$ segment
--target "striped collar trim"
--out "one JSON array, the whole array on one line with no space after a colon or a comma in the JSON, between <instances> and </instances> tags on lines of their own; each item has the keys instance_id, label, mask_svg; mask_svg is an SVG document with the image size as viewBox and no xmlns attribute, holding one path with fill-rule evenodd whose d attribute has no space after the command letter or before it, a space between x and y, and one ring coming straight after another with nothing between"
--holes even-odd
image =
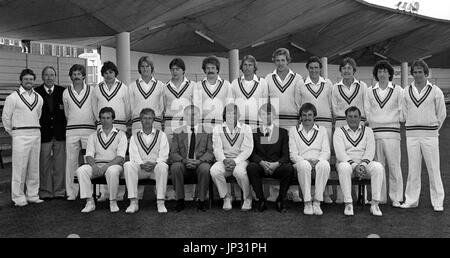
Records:
<instances>
[{"instance_id":1,"label":"striped collar trim","mask_svg":"<svg viewBox=\"0 0 450 258\"><path fill-rule=\"evenodd\" d=\"M231 146L235 146L234 145L239 137L240 133L240 128L238 128L238 129L234 135L234 137L230 137L232 136L228 134L226 129L227 128L223 127L223 132L225 136L225 137Z\"/></svg>"},{"instance_id":2,"label":"striped collar trim","mask_svg":"<svg viewBox=\"0 0 450 258\"><path fill-rule=\"evenodd\" d=\"M102 136L101 135L103 131L104 130L100 129L97 131L97 136L100 143L102 147L106 150L108 149L115 139L118 133L118 131L116 130L114 130L116 128L112 128L114 129L111 132L112 135L111 136L107 142L104 141Z\"/></svg>"},{"instance_id":3,"label":"striped collar trim","mask_svg":"<svg viewBox=\"0 0 450 258\"><path fill-rule=\"evenodd\" d=\"M314 142L317 137L319 131L316 126L315 128L313 125L313 129L314 131L312 136L311 139L308 140L306 136L302 134L303 128L300 128L301 125L297 125L297 131L299 136L304 143L308 146L309 146Z\"/></svg>"},{"instance_id":4,"label":"striped collar trim","mask_svg":"<svg viewBox=\"0 0 450 258\"><path fill-rule=\"evenodd\" d=\"M412 101L417 108L424 102L429 95L432 89L432 85L431 87L429 84L427 84L427 88L424 94L420 99L416 99L415 94L414 96L412 85L410 85L409 90L409 94Z\"/></svg>"},{"instance_id":5,"label":"striped collar trim","mask_svg":"<svg viewBox=\"0 0 450 258\"><path fill-rule=\"evenodd\" d=\"M90 93L90 87L89 85L85 85L86 89L85 93L82 99L79 101L76 96L75 96L73 87L70 87L68 90L69 95L75 104L81 109L84 104L88 98L88 97Z\"/></svg>"},{"instance_id":6,"label":"striped collar trim","mask_svg":"<svg viewBox=\"0 0 450 258\"><path fill-rule=\"evenodd\" d=\"M156 130L154 137L152 141L149 146L146 145L144 140L142 137L143 132L141 131L140 130L137 134L137 138L140 145L144 151L147 155L151 152L154 147L155 146L158 139L159 134L159 130ZM153 134L153 131L152 132Z\"/></svg>"},{"instance_id":7,"label":"striped collar trim","mask_svg":"<svg viewBox=\"0 0 450 258\"><path fill-rule=\"evenodd\" d=\"M202 81L202 85L204 90L211 99L214 99L218 94L222 88L224 81L218 79L219 83L214 92L211 92L206 84L206 80L204 80Z\"/></svg>"},{"instance_id":8,"label":"striped collar trim","mask_svg":"<svg viewBox=\"0 0 450 258\"><path fill-rule=\"evenodd\" d=\"M272 74L272 78L274 82L274 83L279 90L283 93L287 90L294 80L296 74L290 71L288 75L289 77L288 81L284 85L280 84L283 83L278 80L278 76L276 73Z\"/></svg>"},{"instance_id":9,"label":"striped collar trim","mask_svg":"<svg viewBox=\"0 0 450 258\"><path fill-rule=\"evenodd\" d=\"M342 84L337 84L338 90L342 98L350 105L353 100L355 99L359 92L361 86L359 82L355 82L356 86L351 96L347 96L344 91L342 87L345 86Z\"/></svg>"},{"instance_id":10,"label":"striped collar trim","mask_svg":"<svg viewBox=\"0 0 450 258\"><path fill-rule=\"evenodd\" d=\"M349 142L355 147L360 143L364 136L365 132L365 126L360 126L361 130L359 135L356 140L353 140L350 136L347 130L348 128L348 126L342 126L341 129Z\"/></svg>"},{"instance_id":11,"label":"striped collar trim","mask_svg":"<svg viewBox=\"0 0 450 258\"><path fill-rule=\"evenodd\" d=\"M17 92L18 95L22 101L28 108L32 112L37 105L38 103L38 97L36 92L32 91L34 93L34 97L35 97L33 102L31 103L28 102L25 97L21 94L20 89L18 89Z\"/></svg>"},{"instance_id":12,"label":"striped collar trim","mask_svg":"<svg viewBox=\"0 0 450 258\"><path fill-rule=\"evenodd\" d=\"M150 88L150 90L146 93L140 84L140 82L143 80L136 80L136 84L139 91L144 98L145 99L147 99L153 92L156 87L157 83L157 81L152 78L153 84L152 85Z\"/></svg>"},{"instance_id":13,"label":"striped collar trim","mask_svg":"<svg viewBox=\"0 0 450 258\"><path fill-rule=\"evenodd\" d=\"M190 81L186 80L185 79L184 85L178 93L176 90L177 89L174 89L170 81L166 84L167 87L170 92L178 99L184 94L190 84Z\"/></svg>"},{"instance_id":14,"label":"striped collar trim","mask_svg":"<svg viewBox=\"0 0 450 258\"><path fill-rule=\"evenodd\" d=\"M107 88L106 83L102 82L99 84L99 88L101 93L105 98L108 102L116 96L120 89L122 85L122 82L117 80L115 81L118 82L118 83L115 88L113 92L109 95L106 90L105 88L106 86Z\"/></svg>"},{"instance_id":15,"label":"striped collar trim","mask_svg":"<svg viewBox=\"0 0 450 258\"><path fill-rule=\"evenodd\" d=\"M393 94L394 89L391 87L389 87L389 91L384 100L381 100L380 96L379 96L375 87L374 86L373 91L372 89L375 99L381 108L383 108L389 100Z\"/></svg>"},{"instance_id":16,"label":"striped collar trim","mask_svg":"<svg viewBox=\"0 0 450 258\"><path fill-rule=\"evenodd\" d=\"M238 78L238 84L240 89L244 96L248 99L253 95L257 88L259 83L259 77L257 81L254 78L254 84L249 92L246 91L241 78Z\"/></svg>"},{"instance_id":17,"label":"striped collar trim","mask_svg":"<svg viewBox=\"0 0 450 258\"><path fill-rule=\"evenodd\" d=\"M308 91L317 99L320 95L324 89L325 83L326 82L322 82L321 81L320 86L317 92L312 89L311 84L312 83L309 83L305 85Z\"/></svg>"}]
</instances>

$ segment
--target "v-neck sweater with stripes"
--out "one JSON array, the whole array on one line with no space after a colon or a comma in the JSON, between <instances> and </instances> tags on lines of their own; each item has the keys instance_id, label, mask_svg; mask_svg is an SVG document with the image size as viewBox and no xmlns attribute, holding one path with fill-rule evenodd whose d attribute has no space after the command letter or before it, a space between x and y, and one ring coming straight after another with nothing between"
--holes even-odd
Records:
<instances>
[{"instance_id":1,"label":"v-neck sweater with stripes","mask_svg":"<svg viewBox=\"0 0 450 258\"><path fill-rule=\"evenodd\" d=\"M317 111L317 116L315 119L316 122L321 122L322 125L328 128L331 128L332 118L331 96L332 92L333 85L329 79L322 79L320 83L320 87L316 90L313 88L315 87L305 81L305 85L300 90L301 100L301 104L307 103L311 103L316 107Z\"/></svg>"},{"instance_id":2,"label":"v-neck sweater with stripes","mask_svg":"<svg viewBox=\"0 0 450 258\"><path fill-rule=\"evenodd\" d=\"M371 128L364 126L360 126L361 130L357 136L351 136L347 130L348 126L344 126L336 129L333 138L333 144L336 154L336 158L338 162L349 162L353 167L362 162L363 162L367 165L374 159L376 146L373 132Z\"/></svg>"},{"instance_id":3,"label":"v-neck sweater with stripes","mask_svg":"<svg viewBox=\"0 0 450 258\"><path fill-rule=\"evenodd\" d=\"M304 85L301 75L292 72L287 75L287 80L285 77L285 83L279 81L275 73L271 73L267 75L265 79L267 83L268 87L268 91L270 98L271 103L273 104L278 111L279 117L280 119L284 119L297 120L299 115L299 110L301 106L300 88L305 86Z\"/></svg>"},{"instance_id":4,"label":"v-neck sweater with stripes","mask_svg":"<svg viewBox=\"0 0 450 258\"><path fill-rule=\"evenodd\" d=\"M330 157L330 150L329 139L326 128L323 126L317 125L318 129L312 128L313 132L312 136L308 139L307 135L303 134L303 130L299 132L299 125L289 128L289 146L290 158L292 162L297 163L303 160L317 159L320 160L329 161Z\"/></svg>"},{"instance_id":5,"label":"v-neck sweater with stripes","mask_svg":"<svg viewBox=\"0 0 450 258\"><path fill-rule=\"evenodd\" d=\"M86 156L94 157L96 163L107 163L111 161L118 156L125 158L126 152L128 145L126 134L122 130L118 130L115 128L113 128L106 139L104 133L99 129L90 135L87 142Z\"/></svg>"},{"instance_id":6,"label":"v-neck sweater with stripes","mask_svg":"<svg viewBox=\"0 0 450 258\"><path fill-rule=\"evenodd\" d=\"M394 88L386 88L387 94L383 97L380 95L380 88L374 89L374 86L369 87L366 93L366 98L364 102L366 115L367 120L374 133L376 139L385 139L387 138L400 140L401 105L403 96L403 89L398 85L392 84Z\"/></svg>"},{"instance_id":7,"label":"v-neck sweater with stripes","mask_svg":"<svg viewBox=\"0 0 450 258\"><path fill-rule=\"evenodd\" d=\"M40 135L40 126L39 119L41 115L42 111L43 101L42 97L33 90L31 96L27 99L22 95L29 94L26 92L21 95L18 90L13 92L6 98L3 110L2 119L3 124L6 131L13 136L28 135Z\"/></svg>"},{"instance_id":8,"label":"v-neck sweater with stripes","mask_svg":"<svg viewBox=\"0 0 450 258\"><path fill-rule=\"evenodd\" d=\"M93 89L90 85L85 85L85 89L82 96L78 96L78 94L74 91L73 86L66 88L63 93L63 101L65 114L67 119L66 136L88 136L93 133L96 129L95 124L96 119L92 107L92 103Z\"/></svg>"},{"instance_id":9,"label":"v-neck sweater with stripes","mask_svg":"<svg viewBox=\"0 0 450 258\"><path fill-rule=\"evenodd\" d=\"M428 137L439 136L438 132L446 118L446 109L444 97L442 90L437 86L427 82L426 88L424 94L419 98L415 92L412 85L407 86L403 91L403 102L402 109L403 115L406 121L406 137Z\"/></svg>"}]
</instances>

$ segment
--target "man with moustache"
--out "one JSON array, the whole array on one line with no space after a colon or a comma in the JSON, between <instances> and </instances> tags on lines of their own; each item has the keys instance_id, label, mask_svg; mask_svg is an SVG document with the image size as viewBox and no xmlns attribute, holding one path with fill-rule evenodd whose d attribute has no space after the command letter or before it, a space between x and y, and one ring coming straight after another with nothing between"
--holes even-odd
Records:
<instances>
[{"instance_id":1,"label":"man with moustache","mask_svg":"<svg viewBox=\"0 0 450 258\"><path fill-rule=\"evenodd\" d=\"M46 200L54 198L64 198L66 193L65 188L65 183L66 141L66 127L67 121L65 116L62 96L65 88L55 84L56 74L56 70L51 66L47 66L42 71L42 79L44 83L34 90L44 99L42 114L40 118L41 132L40 167L40 186L39 195L41 199Z\"/></svg>"},{"instance_id":2,"label":"man with moustache","mask_svg":"<svg viewBox=\"0 0 450 258\"><path fill-rule=\"evenodd\" d=\"M72 201L76 199L79 191L79 185L74 183L74 178L76 170L80 165L79 162L79 156L81 149L86 150L88 137L96 130L95 123L96 119L92 110L92 104L93 88L85 83L86 74L86 70L84 66L79 64L75 64L69 69L69 74L72 84L63 93L64 112L67 119L66 136L66 190L67 200Z\"/></svg>"},{"instance_id":3,"label":"man with moustache","mask_svg":"<svg viewBox=\"0 0 450 258\"><path fill-rule=\"evenodd\" d=\"M12 136L12 173L11 192L12 200L16 206L25 206L29 203L41 203L44 201L39 198L39 155L41 144L41 137L39 119L41 115L43 103L43 98L32 89L37 75L30 69L24 69L21 73L19 78L21 83L20 87L6 98L2 115L2 121L6 132ZM26 185L26 192L23 191Z\"/></svg>"}]
</instances>

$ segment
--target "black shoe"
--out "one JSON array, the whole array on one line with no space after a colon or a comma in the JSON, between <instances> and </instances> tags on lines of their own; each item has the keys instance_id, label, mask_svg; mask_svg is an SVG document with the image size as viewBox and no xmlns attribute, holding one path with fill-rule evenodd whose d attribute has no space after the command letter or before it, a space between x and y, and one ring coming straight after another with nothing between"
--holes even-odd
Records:
<instances>
[{"instance_id":1,"label":"black shoe","mask_svg":"<svg viewBox=\"0 0 450 258\"><path fill-rule=\"evenodd\" d=\"M287 211L285 207L284 206L284 202L280 200L277 200L276 203L276 210L281 213L286 213Z\"/></svg>"},{"instance_id":2,"label":"black shoe","mask_svg":"<svg viewBox=\"0 0 450 258\"><path fill-rule=\"evenodd\" d=\"M44 197L40 197L41 200L47 201L51 201L53 198L54 197L46 196Z\"/></svg>"},{"instance_id":3,"label":"black shoe","mask_svg":"<svg viewBox=\"0 0 450 258\"><path fill-rule=\"evenodd\" d=\"M260 200L257 206L257 210L258 212L262 212L266 210L267 209L267 205L265 200L261 200L261 202Z\"/></svg>"},{"instance_id":4,"label":"black shoe","mask_svg":"<svg viewBox=\"0 0 450 258\"><path fill-rule=\"evenodd\" d=\"M205 203L205 201L198 201L198 205L197 210L200 211L206 212L207 211Z\"/></svg>"},{"instance_id":5,"label":"black shoe","mask_svg":"<svg viewBox=\"0 0 450 258\"><path fill-rule=\"evenodd\" d=\"M177 203L175 208L177 212L178 212L182 211L185 207L184 203L184 199L181 199L177 200Z\"/></svg>"}]
</instances>

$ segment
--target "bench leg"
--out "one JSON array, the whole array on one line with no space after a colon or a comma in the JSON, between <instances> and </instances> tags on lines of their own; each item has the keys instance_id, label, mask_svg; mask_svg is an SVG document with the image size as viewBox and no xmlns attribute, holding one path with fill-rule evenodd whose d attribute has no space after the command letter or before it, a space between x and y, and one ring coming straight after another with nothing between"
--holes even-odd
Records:
<instances>
[{"instance_id":1,"label":"bench leg","mask_svg":"<svg viewBox=\"0 0 450 258\"><path fill-rule=\"evenodd\" d=\"M208 199L209 205L209 209L213 208L212 207L212 205L214 197L214 192L212 178L210 178L209 185L209 190L208 188L209 194L209 201Z\"/></svg>"},{"instance_id":2,"label":"bench leg","mask_svg":"<svg viewBox=\"0 0 450 258\"><path fill-rule=\"evenodd\" d=\"M97 190L96 192L97 188L96 189L97 185L95 184L93 184L93 198L95 203L97 204Z\"/></svg>"},{"instance_id":3,"label":"bench leg","mask_svg":"<svg viewBox=\"0 0 450 258\"><path fill-rule=\"evenodd\" d=\"M4 166L2 155L1 156L2 151L0 149L0 165L2 169L6 168Z\"/></svg>"}]
</instances>

